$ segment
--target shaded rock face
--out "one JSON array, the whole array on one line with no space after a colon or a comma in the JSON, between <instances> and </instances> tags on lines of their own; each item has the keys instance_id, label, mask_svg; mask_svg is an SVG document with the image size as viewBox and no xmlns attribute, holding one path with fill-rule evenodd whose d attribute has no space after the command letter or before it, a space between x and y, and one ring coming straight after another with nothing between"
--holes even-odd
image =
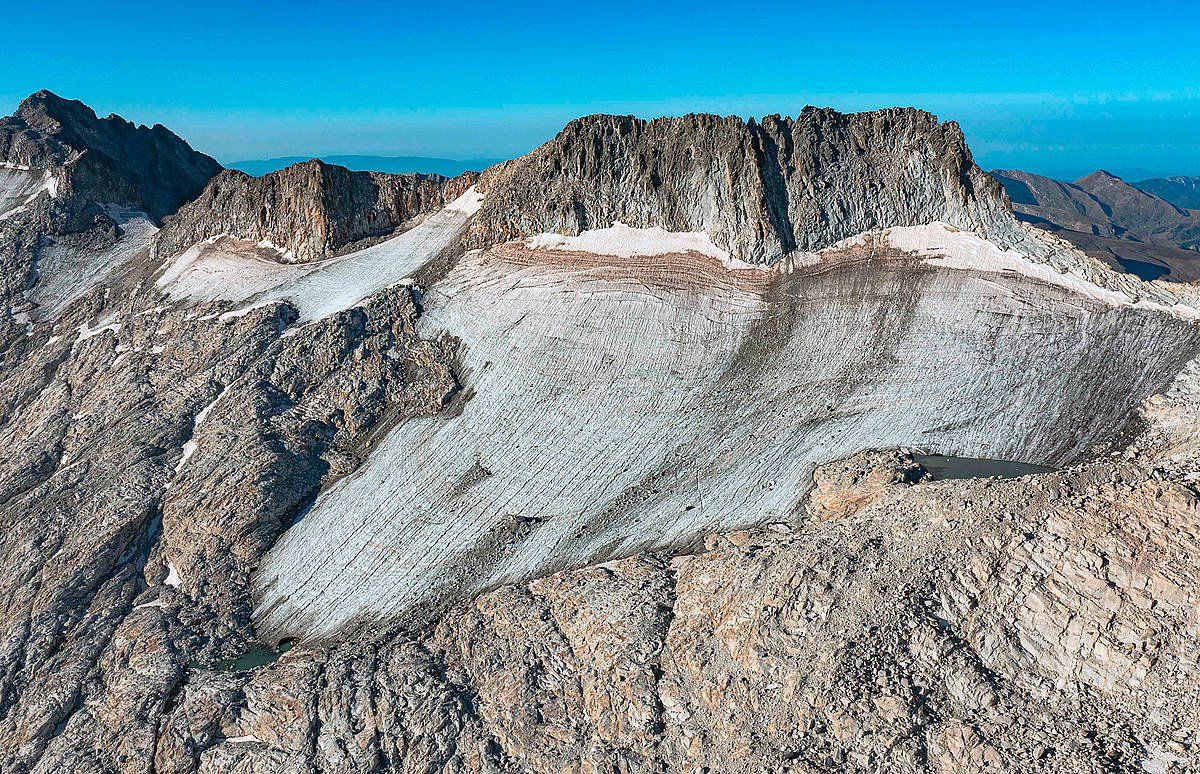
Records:
<instances>
[{"instance_id":1,"label":"shaded rock face","mask_svg":"<svg viewBox=\"0 0 1200 774\"><path fill-rule=\"evenodd\" d=\"M226 170L216 177L196 200L181 210L159 234L154 245L155 253L165 259L211 236L226 235L277 248L283 262L306 262L336 255L342 248L365 239L389 235L412 219L440 208L460 195L476 178L472 172L451 180L438 175L394 174L352 171L313 159L257 178L235 170Z\"/></svg>"},{"instance_id":2,"label":"shaded rock face","mask_svg":"<svg viewBox=\"0 0 1200 774\"><path fill-rule=\"evenodd\" d=\"M138 126L115 115L102 119L81 102L63 99L47 91L39 91L22 102L13 116L0 119L0 160L34 168L59 170L60 194L79 207L91 203L114 203L139 209L156 219L163 218L200 193L209 180L223 168L213 159L188 147L187 143L161 125L152 127Z\"/></svg>"},{"instance_id":3,"label":"shaded rock face","mask_svg":"<svg viewBox=\"0 0 1200 774\"><path fill-rule=\"evenodd\" d=\"M18 321L46 313L38 308L47 299L37 286L51 285L52 308L80 294L97 278L126 269L125 258L145 247L156 223L193 197L222 169L215 160L190 148L188 144L162 126L137 126L115 115L101 119L86 105L41 90L22 102L13 116L0 118L0 317Z\"/></svg>"},{"instance_id":4,"label":"shaded rock face","mask_svg":"<svg viewBox=\"0 0 1200 774\"><path fill-rule=\"evenodd\" d=\"M657 226L674 231L705 231L736 259L767 265L796 250L813 250L873 228L943 221L967 229L989 229L1009 219L1001 186L975 166L958 127L921 111L897 109L847 115L826 109L807 108L795 119L770 116L759 122L703 114L645 121L628 116L592 116L571 122L557 137L532 153L487 172L480 184L488 194L468 240L471 247L482 247L524 235L553 231L571 235L618 221L637 227Z\"/></svg>"}]
</instances>

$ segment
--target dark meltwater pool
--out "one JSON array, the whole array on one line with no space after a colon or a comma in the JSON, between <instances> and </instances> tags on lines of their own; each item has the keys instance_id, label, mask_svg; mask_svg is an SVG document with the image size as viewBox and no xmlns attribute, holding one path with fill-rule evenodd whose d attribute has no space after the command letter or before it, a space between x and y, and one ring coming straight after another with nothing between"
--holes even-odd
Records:
<instances>
[{"instance_id":1,"label":"dark meltwater pool","mask_svg":"<svg viewBox=\"0 0 1200 774\"><path fill-rule=\"evenodd\" d=\"M930 473L933 480L961 479L990 477L1013 478L1033 474L1053 472L1055 468L1005 460L916 454L912 456Z\"/></svg>"},{"instance_id":2,"label":"dark meltwater pool","mask_svg":"<svg viewBox=\"0 0 1200 774\"><path fill-rule=\"evenodd\" d=\"M213 668L218 670L233 672L248 671L277 661L280 657L294 646L294 641L285 641L280 643L277 649L264 646L253 648L236 658L217 662Z\"/></svg>"}]
</instances>

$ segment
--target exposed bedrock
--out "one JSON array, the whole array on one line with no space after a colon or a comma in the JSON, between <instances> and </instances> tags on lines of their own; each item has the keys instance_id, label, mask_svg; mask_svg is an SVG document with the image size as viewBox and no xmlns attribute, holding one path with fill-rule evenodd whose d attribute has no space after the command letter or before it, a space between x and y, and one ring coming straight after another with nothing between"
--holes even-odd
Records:
<instances>
[{"instance_id":1,"label":"exposed bedrock","mask_svg":"<svg viewBox=\"0 0 1200 774\"><path fill-rule=\"evenodd\" d=\"M599 771L824 772L1183 772L1200 765L1195 608L1200 601L1200 504L1191 488L1152 478L1142 461L1110 458L1075 470L1010 481L907 483L894 464L860 469L864 479L891 479L859 510L795 529L781 525L711 537L696 551L683 555L647 554L498 589L450 610L430 633L291 652L276 664L249 674L197 671L181 690L160 732L154 766L158 772L286 771L523 772ZM862 492L852 483L839 492L843 501Z\"/></svg>"},{"instance_id":2,"label":"exposed bedrock","mask_svg":"<svg viewBox=\"0 0 1200 774\"><path fill-rule=\"evenodd\" d=\"M1200 328L1168 314L1121 305L1017 273L944 268L877 237L822 253L818 261L789 273L730 268L696 253L627 259L528 249L517 243L470 255L424 294L421 330L428 337L451 331L461 342L458 373L462 391L454 410L404 423L383 440L362 468L329 489L265 557L257 579L256 626L266 639L339 637L383 619L423 624L431 606L494 586L653 548L687 546L707 533L794 518L816 465L860 450L905 445L945 454L1019 460L1054 465L1076 461L1119 434L1137 402L1163 388L1200 348ZM957 237L941 226L920 231Z\"/></svg>"},{"instance_id":3,"label":"exposed bedrock","mask_svg":"<svg viewBox=\"0 0 1200 774\"><path fill-rule=\"evenodd\" d=\"M389 235L417 217L437 210L457 198L477 178L474 172L452 179L432 175L355 172L314 159L256 178L236 170L226 170L216 177L196 200L181 210L155 239L154 253L164 259L212 236L229 236L273 248L273 257L285 263L307 262L332 256L347 245L369 238Z\"/></svg>"},{"instance_id":4,"label":"exposed bedrock","mask_svg":"<svg viewBox=\"0 0 1200 774\"><path fill-rule=\"evenodd\" d=\"M0 579L0 771L146 771L154 754L158 724L191 665L236 655L252 641L248 579L261 554L322 487L358 466L370 450L371 435L413 414L438 410L454 385L449 368L452 345L417 338L411 290L399 287L284 337L297 312L285 304L274 304L226 322L185 309L172 310L155 294L107 309L104 290L95 289L67 307L53 323L36 323L0 372Z\"/></svg>"},{"instance_id":5,"label":"exposed bedrock","mask_svg":"<svg viewBox=\"0 0 1200 774\"><path fill-rule=\"evenodd\" d=\"M571 122L557 137L529 154L488 171L480 184L488 195L470 233L470 246L483 247L524 235L551 232L573 234L619 221L635 227L657 226L673 231L705 231L734 257L754 263L772 263L791 251L817 249L872 228L944 221L967 229L987 229L1011 220L1001 186L975 165L958 126L916 109L891 109L850 115L807 106L796 119L770 116L758 122L704 114L647 121L628 116L594 115Z\"/></svg>"},{"instance_id":6,"label":"exposed bedrock","mask_svg":"<svg viewBox=\"0 0 1200 774\"><path fill-rule=\"evenodd\" d=\"M48 91L39 91L23 101L13 116L0 119L0 162L51 171L58 182L58 194L78 208L90 203L113 203L139 209L157 220L175 211L185 202L195 197L209 180L222 169L217 161L188 147L187 143L161 125L138 126L115 115L102 119L81 102L64 99Z\"/></svg>"},{"instance_id":7,"label":"exposed bedrock","mask_svg":"<svg viewBox=\"0 0 1200 774\"><path fill-rule=\"evenodd\" d=\"M10 332L23 332L28 319L48 317L106 277L120 276L132 256L145 248L159 221L198 194L221 167L215 160L194 150L163 126L138 126L114 115L101 119L85 104L40 91L23 100L14 115L0 118L0 323L16 323L10 327L0 324L0 347Z\"/></svg>"}]
</instances>

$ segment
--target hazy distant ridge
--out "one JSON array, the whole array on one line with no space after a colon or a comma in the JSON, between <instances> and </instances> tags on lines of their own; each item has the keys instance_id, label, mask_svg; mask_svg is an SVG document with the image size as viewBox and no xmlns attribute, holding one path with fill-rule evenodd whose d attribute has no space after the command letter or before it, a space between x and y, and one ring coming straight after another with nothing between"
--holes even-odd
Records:
<instances>
[{"instance_id":1,"label":"hazy distant ridge","mask_svg":"<svg viewBox=\"0 0 1200 774\"><path fill-rule=\"evenodd\" d=\"M454 177L466 171L481 171L504 159L485 159L459 160L431 157L406 156L330 155L315 157L327 163L342 166L355 171L370 171L399 174L410 173L434 173ZM256 176L260 176L312 158L304 156L283 157L233 162L226 166Z\"/></svg>"},{"instance_id":2,"label":"hazy distant ridge","mask_svg":"<svg viewBox=\"0 0 1200 774\"><path fill-rule=\"evenodd\" d=\"M1160 197L1178 207L1191 210L1200 210L1200 176L1172 176L1172 177L1148 179L1135 184L1139 188Z\"/></svg>"}]
</instances>

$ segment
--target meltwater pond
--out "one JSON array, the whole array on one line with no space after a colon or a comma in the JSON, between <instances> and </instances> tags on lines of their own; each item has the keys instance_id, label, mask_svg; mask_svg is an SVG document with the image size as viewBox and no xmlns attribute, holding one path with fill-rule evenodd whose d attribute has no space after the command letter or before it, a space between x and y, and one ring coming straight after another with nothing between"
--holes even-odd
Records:
<instances>
[{"instance_id":1,"label":"meltwater pond","mask_svg":"<svg viewBox=\"0 0 1200 774\"><path fill-rule=\"evenodd\" d=\"M912 455L929 473L933 480L962 479L991 477L1012 478L1033 474L1053 472L1056 468L1005 460L935 455L918 455Z\"/></svg>"},{"instance_id":2,"label":"meltwater pond","mask_svg":"<svg viewBox=\"0 0 1200 774\"><path fill-rule=\"evenodd\" d=\"M274 649L267 646L261 646L250 649L239 657L218 662L214 666L216 670L233 672L248 671L275 662L295 645L294 640L285 640L279 644L278 648Z\"/></svg>"}]
</instances>

